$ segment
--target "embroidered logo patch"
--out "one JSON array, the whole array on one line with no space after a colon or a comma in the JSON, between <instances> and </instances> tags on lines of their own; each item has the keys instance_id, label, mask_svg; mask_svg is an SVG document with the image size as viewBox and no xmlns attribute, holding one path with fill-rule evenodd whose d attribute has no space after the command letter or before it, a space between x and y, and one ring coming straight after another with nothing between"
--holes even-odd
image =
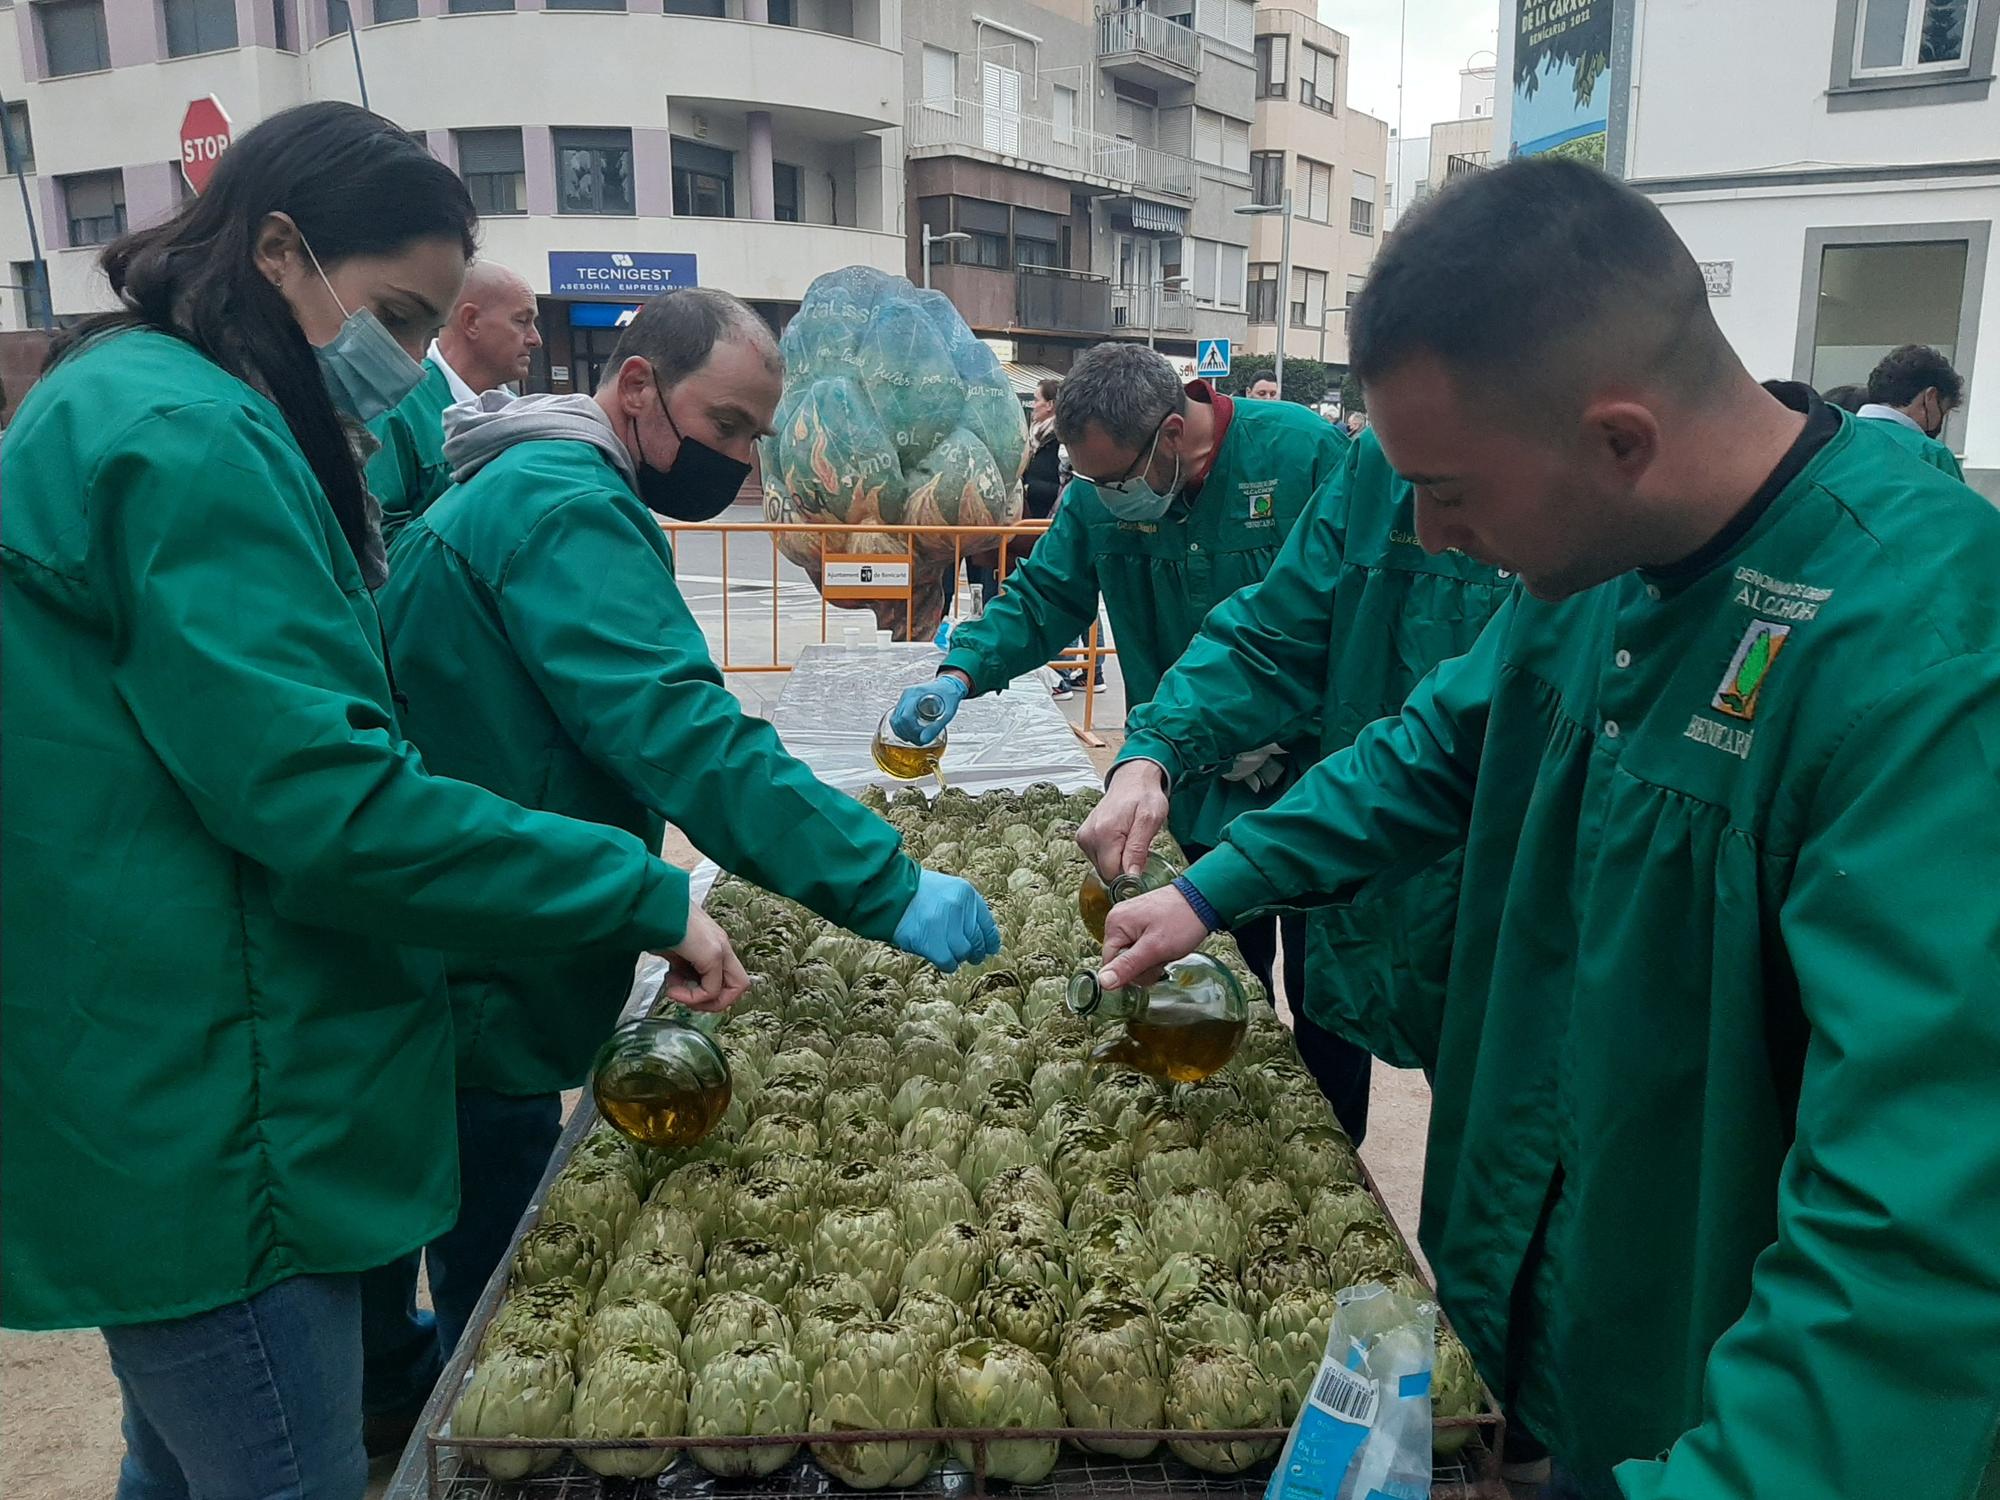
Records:
<instances>
[{"instance_id":1,"label":"embroidered logo patch","mask_svg":"<svg viewBox=\"0 0 2000 1500\"><path fill-rule=\"evenodd\" d=\"M1253 520L1266 520L1273 516L1273 498L1269 493L1249 496L1248 517Z\"/></svg>"},{"instance_id":2,"label":"embroidered logo patch","mask_svg":"<svg viewBox=\"0 0 2000 1500\"><path fill-rule=\"evenodd\" d=\"M1745 721L1754 719L1758 700L1771 668L1787 640L1792 626L1757 619L1748 627L1712 700L1712 706L1720 712Z\"/></svg>"}]
</instances>

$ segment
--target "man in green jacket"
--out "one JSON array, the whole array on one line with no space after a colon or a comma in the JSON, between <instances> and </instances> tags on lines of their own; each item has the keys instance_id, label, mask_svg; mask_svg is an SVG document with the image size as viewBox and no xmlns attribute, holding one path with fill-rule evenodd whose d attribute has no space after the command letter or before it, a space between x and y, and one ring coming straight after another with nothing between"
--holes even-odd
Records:
<instances>
[{"instance_id":1,"label":"man in green jacket","mask_svg":"<svg viewBox=\"0 0 2000 1500\"><path fill-rule=\"evenodd\" d=\"M518 385L527 377L534 351L541 347L535 292L521 276L492 262L479 261L469 267L460 296L421 364L425 378L403 401L368 427L381 446L367 464L366 480L381 509L384 542L391 545L399 531L443 493L452 480L444 455L443 413L451 405L475 401L482 392Z\"/></svg>"},{"instance_id":2,"label":"man in green jacket","mask_svg":"<svg viewBox=\"0 0 2000 1500\"><path fill-rule=\"evenodd\" d=\"M473 782L532 806L627 830L657 849L669 819L718 864L868 937L893 943L948 970L998 951L994 919L969 883L920 868L901 851L899 834L852 798L821 783L727 690L674 580L673 558L656 517L707 520L732 502L780 395L783 365L768 327L748 306L720 291L691 289L654 298L623 332L597 396L484 397L478 406L454 407L447 449L458 483L400 537L380 603L408 735L435 773ZM578 1085L629 988L633 952L597 946L526 963L480 952L446 956L457 1044L462 1153L460 1222L427 1251L440 1350L448 1356L529 1199L560 1127L560 1091ZM423 1324L408 1315L414 1265L372 1285L376 1410L386 1410L396 1348L422 1342Z\"/></svg>"},{"instance_id":3,"label":"man in green jacket","mask_svg":"<svg viewBox=\"0 0 2000 1500\"><path fill-rule=\"evenodd\" d=\"M1265 578L1218 604L1148 702L1128 715L1128 737L1115 765L1115 792L1092 820L1092 830L1117 817L1126 834L1113 868L1141 869L1153 837L1168 819L1171 789L1304 721L1318 724L1320 756L1344 749L1371 722L1396 713L1428 669L1468 649L1515 586L1510 573L1453 549L1429 553L1417 541L1414 489L1390 468L1374 432L1366 429L1290 534ZM1402 1066L1434 1067L1456 907L1460 856L1453 850L1429 870L1374 900L1310 912L1303 1010L1314 1025L1366 1044L1371 1053Z\"/></svg>"},{"instance_id":4,"label":"man in green jacket","mask_svg":"<svg viewBox=\"0 0 2000 1500\"><path fill-rule=\"evenodd\" d=\"M965 698L1001 689L1090 630L1102 601L1114 634L1129 707L1144 705L1212 607L1263 577L1307 503L1343 461L1347 440L1313 411L1289 402L1232 400L1200 380L1183 387L1164 358L1137 344L1106 343L1080 356L1056 397L1055 424L1075 472L1051 525L982 616L957 628L935 682L906 690L893 712L896 731L921 743L936 737ZM1317 752L1318 726L1308 714L1279 725L1245 752L1184 781L1174 799L1171 829L1192 859L1215 843L1229 818L1273 799ZM1285 985L1298 1020L1300 1045L1347 1131L1358 1141L1366 1128L1368 1054L1306 1020L1301 1011L1307 943L1303 920L1284 923ZM1246 959L1272 994L1280 921L1260 918L1232 928ZM920 721L918 703L942 697L944 717Z\"/></svg>"},{"instance_id":5,"label":"man in green jacket","mask_svg":"<svg viewBox=\"0 0 2000 1500\"><path fill-rule=\"evenodd\" d=\"M1462 844L1465 866L1437 1054L1421 1235L1447 1308L1516 1422L1550 1447L1574 1493L1680 1500L1968 1499L1993 1493L2000 1405L2000 911L2000 512L1800 389L1797 410L1756 385L1713 323L1697 265L1651 202L1588 167L1538 158L1480 175L1418 210L1378 258L1351 320L1353 358L1384 453L1416 487L1419 538L1518 570L1523 584L1467 654L1432 671L1401 710L1313 768L1277 806L1240 817L1184 882L1113 910L1107 979L1121 983L1191 949L1212 925L1275 903L1344 901L1391 885ZM1123 847L1112 816L1092 841Z\"/></svg>"},{"instance_id":6,"label":"man in green jacket","mask_svg":"<svg viewBox=\"0 0 2000 1500\"><path fill-rule=\"evenodd\" d=\"M1910 343L1891 351L1870 371L1866 401L1856 415L1874 425L1870 429L1959 480L1964 477L1958 459L1940 439L1946 420L1962 401L1963 379L1938 350Z\"/></svg>"}]
</instances>

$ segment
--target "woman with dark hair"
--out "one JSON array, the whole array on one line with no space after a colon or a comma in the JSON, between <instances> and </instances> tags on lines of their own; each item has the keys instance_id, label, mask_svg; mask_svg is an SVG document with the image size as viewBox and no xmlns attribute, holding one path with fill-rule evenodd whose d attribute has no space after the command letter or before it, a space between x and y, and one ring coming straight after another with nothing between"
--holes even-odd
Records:
<instances>
[{"instance_id":1,"label":"woman with dark hair","mask_svg":"<svg viewBox=\"0 0 2000 1500\"><path fill-rule=\"evenodd\" d=\"M689 906L686 878L623 832L526 810L467 783L430 778L400 735L370 582L380 577L380 537L355 456L358 425L400 399L463 277L477 218L461 183L405 131L352 106L318 103L271 117L233 145L201 199L110 246L102 263L122 306L67 337L0 445L0 593L5 961L1 985L0 1127L6 1138L0 1295L10 1327L102 1327L123 1396L127 1447L119 1496L355 1498L364 1491L358 1277L448 1228L456 1212L451 1025L435 948L564 951L592 941L675 953L675 998L714 1009L742 993L743 975L718 927Z\"/></svg>"}]
</instances>

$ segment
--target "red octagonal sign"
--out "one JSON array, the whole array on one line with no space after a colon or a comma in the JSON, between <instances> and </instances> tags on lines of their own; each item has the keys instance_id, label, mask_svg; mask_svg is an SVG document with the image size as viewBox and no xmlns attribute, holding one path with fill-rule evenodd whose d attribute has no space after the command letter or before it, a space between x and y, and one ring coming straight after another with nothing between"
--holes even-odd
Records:
<instances>
[{"instance_id":1,"label":"red octagonal sign","mask_svg":"<svg viewBox=\"0 0 2000 1500\"><path fill-rule=\"evenodd\" d=\"M184 175L191 189L198 194L205 191L223 153L232 142L231 120L213 95L190 102L180 126L181 163Z\"/></svg>"}]
</instances>

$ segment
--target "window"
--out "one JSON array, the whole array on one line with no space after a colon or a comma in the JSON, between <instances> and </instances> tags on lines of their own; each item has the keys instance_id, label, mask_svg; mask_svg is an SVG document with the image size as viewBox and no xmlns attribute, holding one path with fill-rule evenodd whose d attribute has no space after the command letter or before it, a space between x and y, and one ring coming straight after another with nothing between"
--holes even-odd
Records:
<instances>
[{"instance_id":1,"label":"window","mask_svg":"<svg viewBox=\"0 0 2000 1500\"><path fill-rule=\"evenodd\" d=\"M798 166L774 161L773 168L773 190L774 218L779 221L795 223L801 220L802 172Z\"/></svg>"},{"instance_id":2,"label":"window","mask_svg":"<svg viewBox=\"0 0 2000 1500\"><path fill-rule=\"evenodd\" d=\"M162 0L168 57L180 57L232 49L239 43L234 0Z\"/></svg>"},{"instance_id":3,"label":"window","mask_svg":"<svg viewBox=\"0 0 2000 1500\"><path fill-rule=\"evenodd\" d=\"M1369 236L1374 235L1377 182L1374 175L1358 172L1352 172L1349 228L1352 233Z\"/></svg>"},{"instance_id":4,"label":"window","mask_svg":"<svg viewBox=\"0 0 2000 1500\"><path fill-rule=\"evenodd\" d=\"M5 167L8 174L33 175L36 170L34 146L27 105L23 101L9 100L5 108Z\"/></svg>"},{"instance_id":5,"label":"window","mask_svg":"<svg viewBox=\"0 0 2000 1500\"><path fill-rule=\"evenodd\" d=\"M110 170L59 178L67 222L69 247L79 247L106 244L126 230L126 205L122 171Z\"/></svg>"},{"instance_id":6,"label":"window","mask_svg":"<svg viewBox=\"0 0 2000 1500\"><path fill-rule=\"evenodd\" d=\"M1073 144L1077 138L1077 90L1066 86L1058 85L1053 87L1052 102L1053 140L1059 144Z\"/></svg>"},{"instance_id":7,"label":"window","mask_svg":"<svg viewBox=\"0 0 2000 1500\"><path fill-rule=\"evenodd\" d=\"M1301 157L1297 159L1294 190L1294 210L1301 218L1327 224L1330 220L1330 203L1333 179L1333 167Z\"/></svg>"},{"instance_id":8,"label":"window","mask_svg":"<svg viewBox=\"0 0 2000 1500\"><path fill-rule=\"evenodd\" d=\"M672 142L673 212L679 216L734 218L734 153L675 136Z\"/></svg>"},{"instance_id":9,"label":"window","mask_svg":"<svg viewBox=\"0 0 2000 1500\"><path fill-rule=\"evenodd\" d=\"M559 208L560 213L630 215L635 212L632 183L632 147L629 129L571 129L553 131Z\"/></svg>"},{"instance_id":10,"label":"window","mask_svg":"<svg viewBox=\"0 0 2000 1500\"><path fill-rule=\"evenodd\" d=\"M1198 303L1229 310L1241 310L1244 305L1247 259L1247 247L1198 239L1194 241L1190 291Z\"/></svg>"},{"instance_id":11,"label":"window","mask_svg":"<svg viewBox=\"0 0 2000 1500\"><path fill-rule=\"evenodd\" d=\"M1276 322L1278 270L1277 263L1251 263L1249 267L1248 296L1248 318L1251 323L1269 324Z\"/></svg>"},{"instance_id":12,"label":"window","mask_svg":"<svg viewBox=\"0 0 2000 1500\"><path fill-rule=\"evenodd\" d=\"M326 0L326 11L327 31L330 36L348 33L351 26L351 14L349 0Z\"/></svg>"},{"instance_id":13,"label":"window","mask_svg":"<svg viewBox=\"0 0 2000 1500\"><path fill-rule=\"evenodd\" d=\"M797 23L793 0L769 0L767 7L767 24L789 27L796 27Z\"/></svg>"},{"instance_id":14,"label":"window","mask_svg":"<svg viewBox=\"0 0 2000 1500\"><path fill-rule=\"evenodd\" d=\"M509 12L515 9L514 0L447 0L447 14L454 14L500 12Z\"/></svg>"},{"instance_id":15,"label":"window","mask_svg":"<svg viewBox=\"0 0 2000 1500\"><path fill-rule=\"evenodd\" d=\"M380 24L415 19L419 16L418 0L374 0L371 13L373 23Z\"/></svg>"},{"instance_id":16,"label":"window","mask_svg":"<svg viewBox=\"0 0 2000 1500\"><path fill-rule=\"evenodd\" d=\"M1319 328L1325 315L1327 275L1324 271L1294 268L1289 316L1292 326L1302 328Z\"/></svg>"},{"instance_id":17,"label":"window","mask_svg":"<svg viewBox=\"0 0 2000 1500\"><path fill-rule=\"evenodd\" d=\"M1856 36L1855 74L1860 75L1903 72L1962 64L1967 56L1974 0L1862 0Z\"/></svg>"},{"instance_id":18,"label":"window","mask_svg":"<svg viewBox=\"0 0 2000 1500\"><path fill-rule=\"evenodd\" d=\"M282 51L293 51L292 0L272 0L273 38L275 48Z\"/></svg>"},{"instance_id":19,"label":"window","mask_svg":"<svg viewBox=\"0 0 2000 1500\"><path fill-rule=\"evenodd\" d=\"M693 16L711 18L726 18L725 0L667 0L664 9L666 14Z\"/></svg>"},{"instance_id":20,"label":"window","mask_svg":"<svg viewBox=\"0 0 2000 1500\"><path fill-rule=\"evenodd\" d=\"M106 70L110 67L109 51L103 0L44 0L33 6L33 14L41 27L50 76L64 76Z\"/></svg>"},{"instance_id":21,"label":"window","mask_svg":"<svg viewBox=\"0 0 2000 1500\"><path fill-rule=\"evenodd\" d=\"M954 52L924 43L922 50L922 102L925 107L956 113L958 55Z\"/></svg>"},{"instance_id":22,"label":"window","mask_svg":"<svg viewBox=\"0 0 2000 1500\"><path fill-rule=\"evenodd\" d=\"M982 136L984 149L1016 156L1020 151L1023 75L1019 70L986 61L981 70Z\"/></svg>"},{"instance_id":23,"label":"window","mask_svg":"<svg viewBox=\"0 0 2000 1500\"><path fill-rule=\"evenodd\" d=\"M1257 98L1286 98L1289 72L1289 37L1280 33L1260 36L1256 39Z\"/></svg>"},{"instance_id":24,"label":"window","mask_svg":"<svg viewBox=\"0 0 2000 1500\"><path fill-rule=\"evenodd\" d=\"M1194 122L1194 156L1197 161L1247 173L1250 169L1250 127L1248 122L1233 119L1209 110L1196 110Z\"/></svg>"},{"instance_id":25,"label":"window","mask_svg":"<svg viewBox=\"0 0 2000 1500\"><path fill-rule=\"evenodd\" d=\"M1276 205L1282 202L1285 152L1256 152L1251 157L1252 202L1261 205Z\"/></svg>"},{"instance_id":26,"label":"window","mask_svg":"<svg viewBox=\"0 0 2000 1500\"><path fill-rule=\"evenodd\" d=\"M1013 217L1013 230L1016 266L1032 268L1057 268L1064 264L1060 249L1062 222L1060 216L1040 210L1016 208Z\"/></svg>"},{"instance_id":27,"label":"window","mask_svg":"<svg viewBox=\"0 0 2000 1500\"><path fill-rule=\"evenodd\" d=\"M1194 26L1196 30L1217 41L1248 51L1254 46L1255 15L1254 0L1194 0Z\"/></svg>"},{"instance_id":28,"label":"window","mask_svg":"<svg viewBox=\"0 0 2000 1500\"><path fill-rule=\"evenodd\" d=\"M1355 304L1359 297L1366 280L1365 275L1348 274L1346 278L1346 298L1344 306L1351 309Z\"/></svg>"},{"instance_id":29,"label":"window","mask_svg":"<svg viewBox=\"0 0 2000 1500\"><path fill-rule=\"evenodd\" d=\"M1301 49L1300 78L1300 102L1321 112L1334 113L1337 96L1336 78L1337 58L1335 54L1306 44Z\"/></svg>"},{"instance_id":30,"label":"window","mask_svg":"<svg viewBox=\"0 0 2000 1500\"><path fill-rule=\"evenodd\" d=\"M1818 282L1809 378L1826 386L1864 382L1883 354L1904 343L1930 344L1962 370L1970 364L1958 358L1969 256L1969 243L1965 239L1924 242L1823 244L1818 255Z\"/></svg>"},{"instance_id":31,"label":"window","mask_svg":"<svg viewBox=\"0 0 2000 1500\"><path fill-rule=\"evenodd\" d=\"M517 128L464 130L455 132L459 172L481 215L511 215L525 212L525 170L522 132Z\"/></svg>"},{"instance_id":32,"label":"window","mask_svg":"<svg viewBox=\"0 0 2000 1500\"><path fill-rule=\"evenodd\" d=\"M544 0L545 8L549 10L594 11L611 11L622 12L626 9L625 0Z\"/></svg>"},{"instance_id":33,"label":"window","mask_svg":"<svg viewBox=\"0 0 2000 1500\"><path fill-rule=\"evenodd\" d=\"M971 234L970 242L957 244L955 259L958 263L1005 270L1010 264L1008 249L1009 227L1009 210L1005 204L967 198L953 199L957 230Z\"/></svg>"},{"instance_id":34,"label":"window","mask_svg":"<svg viewBox=\"0 0 2000 1500\"><path fill-rule=\"evenodd\" d=\"M44 292L38 273L38 266L33 262L13 262L11 279L19 294L20 319L22 326L47 328L53 326L48 299Z\"/></svg>"}]
</instances>

